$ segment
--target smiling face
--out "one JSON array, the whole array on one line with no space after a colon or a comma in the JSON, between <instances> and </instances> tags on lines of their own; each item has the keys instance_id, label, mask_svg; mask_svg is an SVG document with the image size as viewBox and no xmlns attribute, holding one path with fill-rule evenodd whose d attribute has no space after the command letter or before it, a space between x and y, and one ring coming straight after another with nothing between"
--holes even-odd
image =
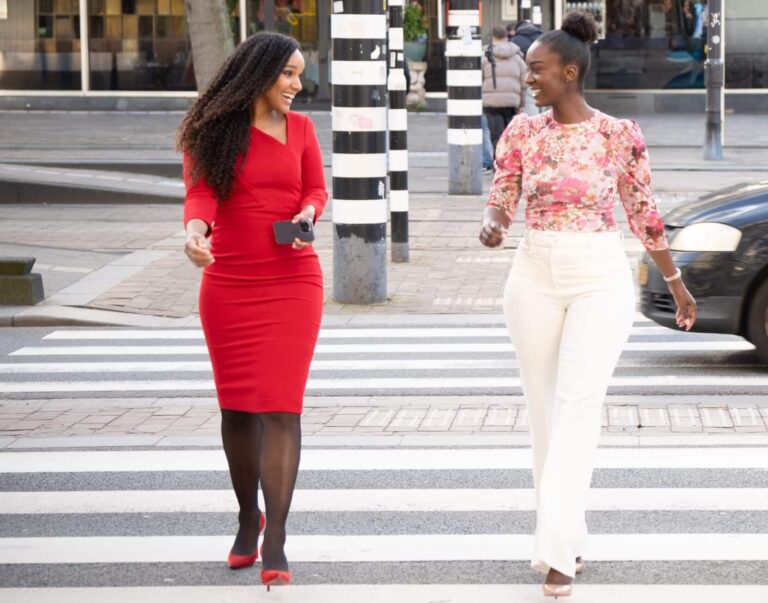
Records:
<instances>
[{"instance_id":1,"label":"smiling face","mask_svg":"<svg viewBox=\"0 0 768 603\"><path fill-rule=\"evenodd\" d=\"M536 106L550 106L558 104L573 94L580 94L578 83L578 67L573 64L563 64L562 59L559 54L552 52L548 46L537 41L532 44L528 51L526 58L528 69L526 83L531 90Z\"/></svg>"},{"instance_id":2,"label":"smiling face","mask_svg":"<svg viewBox=\"0 0 768 603\"><path fill-rule=\"evenodd\" d=\"M305 61L300 51L296 50L290 57L282 70L275 83L263 96L263 100L270 110L276 111L283 114L287 113L290 109L295 96L301 91L302 87L300 80L300 76L303 72L305 67Z\"/></svg>"}]
</instances>

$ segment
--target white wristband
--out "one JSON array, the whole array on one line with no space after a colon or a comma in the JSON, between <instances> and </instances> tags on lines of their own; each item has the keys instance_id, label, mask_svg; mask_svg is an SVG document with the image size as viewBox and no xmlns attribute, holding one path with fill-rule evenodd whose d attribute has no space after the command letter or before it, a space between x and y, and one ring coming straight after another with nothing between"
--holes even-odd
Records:
<instances>
[{"instance_id":1,"label":"white wristband","mask_svg":"<svg viewBox=\"0 0 768 603\"><path fill-rule=\"evenodd\" d=\"M681 273L681 269L677 268L675 273L671 276L667 277L663 275L663 280L668 283L669 283L676 280L681 278L682 274Z\"/></svg>"}]
</instances>

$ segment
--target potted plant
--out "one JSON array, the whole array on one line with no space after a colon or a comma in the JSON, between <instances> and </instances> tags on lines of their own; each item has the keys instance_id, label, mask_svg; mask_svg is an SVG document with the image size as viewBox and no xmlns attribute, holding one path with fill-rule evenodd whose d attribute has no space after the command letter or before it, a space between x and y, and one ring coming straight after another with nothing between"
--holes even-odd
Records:
<instances>
[{"instance_id":1,"label":"potted plant","mask_svg":"<svg viewBox=\"0 0 768 603\"><path fill-rule=\"evenodd\" d=\"M405 7L404 14L404 53L407 59L413 62L419 62L423 61L426 54L427 46L427 35L426 18L420 4L411 2Z\"/></svg>"}]
</instances>

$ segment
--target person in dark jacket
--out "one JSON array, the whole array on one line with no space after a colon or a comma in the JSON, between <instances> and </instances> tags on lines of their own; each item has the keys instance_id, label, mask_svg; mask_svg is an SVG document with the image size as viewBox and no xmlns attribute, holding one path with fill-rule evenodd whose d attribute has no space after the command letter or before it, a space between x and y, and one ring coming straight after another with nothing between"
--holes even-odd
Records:
<instances>
[{"instance_id":1,"label":"person in dark jacket","mask_svg":"<svg viewBox=\"0 0 768 603\"><path fill-rule=\"evenodd\" d=\"M523 20L513 27L513 31L510 31L510 25L507 26L508 40L517 45L522 51L525 57L529 48L536 39L543 34L543 31L528 20Z\"/></svg>"}]
</instances>

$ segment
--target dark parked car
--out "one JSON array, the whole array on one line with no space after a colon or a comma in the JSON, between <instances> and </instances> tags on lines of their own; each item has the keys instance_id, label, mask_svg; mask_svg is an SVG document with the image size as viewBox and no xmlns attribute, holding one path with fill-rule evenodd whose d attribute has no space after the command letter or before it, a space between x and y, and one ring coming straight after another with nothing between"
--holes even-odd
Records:
<instances>
[{"instance_id":1,"label":"dark parked car","mask_svg":"<svg viewBox=\"0 0 768 603\"><path fill-rule=\"evenodd\" d=\"M762 360L768 363L768 181L728 188L676 208L663 217L673 257L682 272L686 285L698 303L698 318L692 331L741 335L755 345ZM642 296L641 301L643 314L661 325L676 329L674 301L660 273L646 253L641 262L639 276Z\"/></svg>"}]
</instances>

